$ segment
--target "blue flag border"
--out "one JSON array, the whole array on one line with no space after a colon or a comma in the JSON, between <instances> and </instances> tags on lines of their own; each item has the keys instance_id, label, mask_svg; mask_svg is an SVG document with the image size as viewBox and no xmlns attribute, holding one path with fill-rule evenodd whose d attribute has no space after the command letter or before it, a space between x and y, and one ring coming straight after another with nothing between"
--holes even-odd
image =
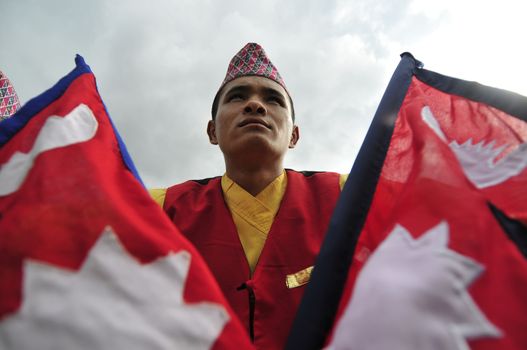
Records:
<instances>
[{"instance_id":1,"label":"blue flag border","mask_svg":"<svg viewBox=\"0 0 527 350\"><path fill-rule=\"evenodd\" d=\"M93 74L90 67L86 64L82 56L77 54L75 58L76 67L72 71L62 78L52 87L36 97L35 97L22 106L12 117L0 122L0 148L8 142L15 135L37 114L50 104L62 96L74 80L84 74ZM128 170L131 171L135 178L145 187L122 139L116 128L104 103L102 102L117 140L123 161ZM99 95L98 87L96 87Z\"/></svg>"},{"instance_id":2,"label":"blue flag border","mask_svg":"<svg viewBox=\"0 0 527 350\"><path fill-rule=\"evenodd\" d=\"M527 122L527 97L507 90L487 86L476 82L459 79L447 76L431 71L424 69L416 69L415 74L416 78L426 84L448 94L460 96L470 100L483 103L496 108L510 115Z\"/></svg>"},{"instance_id":3,"label":"blue flag border","mask_svg":"<svg viewBox=\"0 0 527 350\"><path fill-rule=\"evenodd\" d=\"M478 83L450 77L423 69L423 64L406 51L401 56L401 60L392 76L375 114L367 134L352 168L332 216L325 239L315 263L315 267L297 313L285 349L322 349L333 326L358 240L369 211L392 136L397 116L413 77L443 92L487 104L527 122L527 97L505 90L489 87Z\"/></svg>"}]
</instances>

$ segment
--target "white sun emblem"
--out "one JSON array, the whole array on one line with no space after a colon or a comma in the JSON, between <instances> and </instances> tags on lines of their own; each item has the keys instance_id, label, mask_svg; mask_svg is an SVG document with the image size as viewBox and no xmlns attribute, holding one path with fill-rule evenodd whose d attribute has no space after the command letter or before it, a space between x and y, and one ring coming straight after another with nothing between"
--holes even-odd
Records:
<instances>
[{"instance_id":1,"label":"white sun emblem","mask_svg":"<svg viewBox=\"0 0 527 350\"><path fill-rule=\"evenodd\" d=\"M26 260L24 270L23 302L20 310L0 321L0 349L38 349L45 350L68 349L84 350L101 349L209 349L221 332L229 317L222 305L206 302L186 304L183 298L183 293L189 270L191 255L185 251L171 253L148 264L142 264L125 251L115 234L108 227L91 250L80 271L70 271L47 264Z\"/></svg>"},{"instance_id":2,"label":"white sun emblem","mask_svg":"<svg viewBox=\"0 0 527 350\"><path fill-rule=\"evenodd\" d=\"M473 339L489 337L499 337L501 333L485 316L468 293L467 288L483 271L483 267L473 260L457 253L447 247L449 232L447 223L443 221L415 240L403 226L397 226L370 257L358 277L351 300L337 326L330 349L384 350L437 349L468 350L467 339Z\"/></svg>"}]
</instances>

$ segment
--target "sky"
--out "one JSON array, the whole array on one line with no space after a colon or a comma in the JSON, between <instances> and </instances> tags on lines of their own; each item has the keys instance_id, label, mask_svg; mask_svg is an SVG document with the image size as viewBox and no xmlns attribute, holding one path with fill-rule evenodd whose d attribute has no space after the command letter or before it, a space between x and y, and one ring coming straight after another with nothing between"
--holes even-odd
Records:
<instances>
[{"instance_id":1,"label":"sky","mask_svg":"<svg viewBox=\"0 0 527 350\"><path fill-rule=\"evenodd\" d=\"M81 54L94 71L101 96L147 187L165 187L190 179L200 179L223 174L225 169L220 148L209 143L206 130L213 98L225 75L228 64L233 55L249 41L261 44L283 77L295 103L296 119L300 129L300 142L287 155L284 166L298 170L321 170L349 173L388 82L400 59L400 53L407 51L424 63L425 68L443 74L527 95L527 48L525 44L527 4L523 1L419 0L274 0L260 1L238 0L113 0L70 1L64 0L0 0L2 27L0 57L0 68L13 82L22 104L43 92L74 68L74 54Z\"/></svg>"}]
</instances>

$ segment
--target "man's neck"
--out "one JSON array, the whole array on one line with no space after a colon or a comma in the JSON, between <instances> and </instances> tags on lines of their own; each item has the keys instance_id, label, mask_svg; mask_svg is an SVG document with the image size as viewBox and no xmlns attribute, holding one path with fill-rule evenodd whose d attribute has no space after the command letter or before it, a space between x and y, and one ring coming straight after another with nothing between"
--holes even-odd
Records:
<instances>
[{"instance_id":1,"label":"man's neck","mask_svg":"<svg viewBox=\"0 0 527 350\"><path fill-rule=\"evenodd\" d=\"M226 172L228 177L252 195L255 196L268 186L268 185L283 173L284 169L281 165L276 167L270 168L244 169L227 166Z\"/></svg>"}]
</instances>

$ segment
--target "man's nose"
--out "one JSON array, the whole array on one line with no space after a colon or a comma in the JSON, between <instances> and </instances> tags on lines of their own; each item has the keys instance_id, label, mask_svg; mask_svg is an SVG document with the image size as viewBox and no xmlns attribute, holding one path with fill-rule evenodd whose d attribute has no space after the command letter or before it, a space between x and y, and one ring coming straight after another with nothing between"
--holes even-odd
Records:
<instances>
[{"instance_id":1,"label":"man's nose","mask_svg":"<svg viewBox=\"0 0 527 350\"><path fill-rule=\"evenodd\" d=\"M253 114L266 115L266 109L264 105L259 101L254 99L250 99L252 100L249 100L244 108L244 112L247 114Z\"/></svg>"}]
</instances>

